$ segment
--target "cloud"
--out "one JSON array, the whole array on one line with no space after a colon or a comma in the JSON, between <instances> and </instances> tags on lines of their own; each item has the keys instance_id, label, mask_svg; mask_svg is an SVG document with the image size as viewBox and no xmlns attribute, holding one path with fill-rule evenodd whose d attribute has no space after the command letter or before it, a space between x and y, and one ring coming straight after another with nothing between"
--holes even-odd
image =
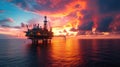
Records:
<instances>
[{"instance_id":1,"label":"cloud","mask_svg":"<svg viewBox=\"0 0 120 67\"><path fill-rule=\"evenodd\" d=\"M108 18L104 18L98 23L98 27L97 30L102 31L109 31L109 27L113 20L113 18L111 17L106 17Z\"/></svg>"},{"instance_id":2,"label":"cloud","mask_svg":"<svg viewBox=\"0 0 120 67\"><path fill-rule=\"evenodd\" d=\"M120 15L115 16L115 20L114 18L113 20L109 27L110 27L111 31L120 31Z\"/></svg>"},{"instance_id":3,"label":"cloud","mask_svg":"<svg viewBox=\"0 0 120 67\"><path fill-rule=\"evenodd\" d=\"M23 5L22 7L21 5L21 8L27 10L25 9L28 8L30 9L27 9L29 11L31 11L41 15L48 15L54 17L63 17L68 15L74 12L76 13L78 11L79 13L79 10L84 9L85 9L85 5L86 3L85 2L81 0L82 1L78 0L56 0L58 1L54 0L12 0L11 3L13 3L17 5L18 7L17 3L18 5L19 3Z\"/></svg>"},{"instance_id":4,"label":"cloud","mask_svg":"<svg viewBox=\"0 0 120 67\"><path fill-rule=\"evenodd\" d=\"M11 18L8 18L6 19L10 22L14 22L15 21Z\"/></svg>"},{"instance_id":5,"label":"cloud","mask_svg":"<svg viewBox=\"0 0 120 67\"><path fill-rule=\"evenodd\" d=\"M0 13L6 12L5 11L0 9Z\"/></svg>"},{"instance_id":6,"label":"cloud","mask_svg":"<svg viewBox=\"0 0 120 67\"><path fill-rule=\"evenodd\" d=\"M13 3L19 7L25 9L29 7L26 0L8 0L8 2L12 2Z\"/></svg>"},{"instance_id":7,"label":"cloud","mask_svg":"<svg viewBox=\"0 0 120 67\"><path fill-rule=\"evenodd\" d=\"M3 24L7 24L9 22L13 22L15 21L11 18L8 18L0 20L0 25Z\"/></svg>"},{"instance_id":8,"label":"cloud","mask_svg":"<svg viewBox=\"0 0 120 67\"><path fill-rule=\"evenodd\" d=\"M85 22L80 26L77 28L80 30L86 30L84 31L88 30L92 30L93 24L92 20L91 22Z\"/></svg>"},{"instance_id":9,"label":"cloud","mask_svg":"<svg viewBox=\"0 0 120 67\"><path fill-rule=\"evenodd\" d=\"M13 26L5 25L1 25L0 28L0 37L5 38L16 38L17 36L17 38L21 37L25 37L25 33L22 31L24 31L21 27L17 26ZM2 36L2 34L3 34L3 35Z\"/></svg>"},{"instance_id":10,"label":"cloud","mask_svg":"<svg viewBox=\"0 0 120 67\"><path fill-rule=\"evenodd\" d=\"M90 26L93 26L97 28L97 30L104 31L108 31L110 25L111 27L111 24L116 25L114 20L115 20L116 16L120 15L120 1L118 0L10 0L12 1L8 1L16 5L25 10L30 11L36 13L40 15L48 15L50 17L50 21L54 26L61 25L61 26L67 24L69 24L70 23L72 27L80 26L83 30L84 27L84 30L93 28ZM36 22L36 20L35 20L33 20L28 22L32 23L34 21Z\"/></svg>"},{"instance_id":11,"label":"cloud","mask_svg":"<svg viewBox=\"0 0 120 67\"><path fill-rule=\"evenodd\" d=\"M110 1L106 0L98 0L99 9L100 13L105 13L118 12L120 11L120 7L119 9L120 5L120 0L108 0Z\"/></svg>"},{"instance_id":12,"label":"cloud","mask_svg":"<svg viewBox=\"0 0 120 67\"><path fill-rule=\"evenodd\" d=\"M17 29L21 29L21 26L15 26L5 25L1 25L2 28L12 28Z\"/></svg>"},{"instance_id":13,"label":"cloud","mask_svg":"<svg viewBox=\"0 0 120 67\"><path fill-rule=\"evenodd\" d=\"M84 21L88 20L92 20L94 23L94 27L96 27L98 31L111 31L112 30L117 26L118 29L118 26L120 23L117 23L116 25L116 21L119 21L115 19L120 15L120 7L119 9L120 5L120 1L118 0L88 0L87 4L88 6L87 5L87 10L85 11L80 12L88 17L85 18L87 19L81 19ZM111 29L108 27L112 26L112 28ZM88 15L89 16L86 15L87 13Z\"/></svg>"},{"instance_id":14,"label":"cloud","mask_svg":"<svg viewBox=\"0 0 120 67\"><path fill-rule=\"evenodd\" d=\"M11 26L9 25L0 25L1 30L3 28L11 28Z\"/></svg>"}]
</instances>

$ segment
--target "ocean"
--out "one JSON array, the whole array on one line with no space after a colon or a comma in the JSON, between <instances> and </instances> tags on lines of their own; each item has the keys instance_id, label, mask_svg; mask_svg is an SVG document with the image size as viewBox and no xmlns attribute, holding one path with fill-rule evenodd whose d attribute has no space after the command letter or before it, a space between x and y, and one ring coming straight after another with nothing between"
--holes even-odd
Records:
<instances>
[{"instance_id":1,"label":"ocean","mask_svg":"<svg viewBox=\"0 0 120 67\"><path fill-rule=\"evenodd\" d=\"M72 37L70 38L55 37L57 38L53 38L51 44L47 44L45 45L41 44L37 46L33 44L31 44L31 41L26 39L0 39L0 67L120 67L120 39L77 39Z\"/></svg>"}]
</instances>

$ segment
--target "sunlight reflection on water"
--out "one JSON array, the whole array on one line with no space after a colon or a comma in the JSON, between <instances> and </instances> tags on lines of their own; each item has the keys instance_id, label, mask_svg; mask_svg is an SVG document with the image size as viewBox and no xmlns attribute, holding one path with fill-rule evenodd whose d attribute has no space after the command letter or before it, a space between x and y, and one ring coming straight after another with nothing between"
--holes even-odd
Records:
<instances>
[{"instance_id":1,"label":"sunlight reflection on water","mask_svg":"<svg viewBox=\"0 0 120 67\"><path fill-rule=\"evenodd\" d=\"M55 37L57 38L53 38L51 44L43 45L39 45L37 46L30 44L29 45L30 41L23 39L15 39L7 40L9 39L4 40L0 40L0 60L0 67L9 67L7 66L14 67L49 67L106 67L118 66L120 62L120 44L119 46L120 40L118 39L113 39L115 40L109 39L76 39L73 37L68 38L60 37Z\"/></svg>"}]
</instances>

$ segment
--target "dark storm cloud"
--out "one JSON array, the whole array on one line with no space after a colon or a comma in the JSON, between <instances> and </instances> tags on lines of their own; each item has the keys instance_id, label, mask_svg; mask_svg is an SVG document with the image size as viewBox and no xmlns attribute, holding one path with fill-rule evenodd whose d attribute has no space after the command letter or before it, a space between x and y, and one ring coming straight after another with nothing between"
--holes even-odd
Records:
<instances>
[{"instance_id":1,"label":"dark storm cloud","mask_svg":"<svg viewBox=\"0 0 120 67\"><path fill-rule=\"evenodd\" d=\"M84 21L82 22L87 21L92 21L92 14L90 12L86 12L88 13L84 14L83 18L81 18L81 21Z\"/></svg>"},{"instance_id":2,"label":"dark storm cloud","mask_svg":"<svg viewBox=\"0 0 120 67\"><path fill-rule=\"evenodd\" d=\"M80 30L92 30L93 24L92 20L91 22L85 22L80 26L77 28Z\"/></svg>"},{"instance_id":3,"label":"dark storm cloud","mask_svg":"<svg viewBox=\"0 0 120 67\"><path fill-rule=\"evenodd\" d=\"M100 13L105 13L112 12L116 12L120 11L120 0L98 0L99 9Z\"/></svg>"},{"instance_id":4,"label":"dark storm cloud","mask_svg":"<svg viewBox=\"0 0 120 67\"><path fill-rule=\"evenodd\" d=\"M92 19L92 15L91 11L87 10L81 10L80 13L84 16L78 20L81 20L82 24L79 26L78 27L79 30L86 30L84 31L88 30L92 30L92 28L94 25L94 23Z\"/></svg>"},{"instance_id":5,"label":"dark storm cloud","mask_svg":"<svg viewBox=\"0 0 120 67\"><path fill-rule=\"evenodd\" d=\"M109 28L110 24L112 23L113 19L112 17L108 17L101 19L101 20L98 24L98 26L97 30L104 32L109 31L110 31Z\"/></svg>"},{"instance_id":6,"label":"dark storm cloud","mask_svg":"<svg viewBox=\"0 0 120 67\"><path fill-rule=\"evenodd\" d=\"M99 22L98 20L98 28L96 28L100 31L111 31L112 29L108 28L112 25L110 24L114 25L115 28L118 24L119 26L119 22L116 26L116 22L113 20L116 20L117 16L119 16L120 14L120 0L98 0L98 4L97 2L98 6L99 15L102 15L102 19L101 17Z\"/></svg>"},{"instance_id":7,"label":"dark storm cloud","mask_svg":"<svg viewBox=\"0 0 120 67\"><path fill-rule=\"evenodd\" d=\"M118 21L116 25L116 22L114 21L119 14L120 16L120 0L88 0L87 5L87 10L83 10L82 9L81 14L85 15L84 16L82 19L83 22L81 23L84 23L84 21L93 21L94 22L94 26L96 26L97 30L100 31L111 31L111 29L109 28L111 25L111 23L113 27L111 28L114 28L119 25Z\"/></svg>"},{"instance_id":8,"label":"dark storm cloud","mask_svg":"<svg viewBox=\"0 0 120 67\"><path fill-rule=\"evenodd\" d=\"M110 27L111 31L120 31L120 15L116 16L112 23L111 23Z\"/></svg>"}]
</instances>

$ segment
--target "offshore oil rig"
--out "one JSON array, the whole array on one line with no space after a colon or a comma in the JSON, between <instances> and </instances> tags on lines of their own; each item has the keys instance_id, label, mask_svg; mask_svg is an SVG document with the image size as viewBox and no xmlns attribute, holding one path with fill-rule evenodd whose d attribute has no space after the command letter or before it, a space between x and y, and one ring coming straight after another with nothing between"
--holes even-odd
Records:
<instances>
[{"instance_id":1,"label":"offshore oil rig","mask_svg":"<svg viewBox=\"0 0 120 67\"><path fill-rule=\"evenodd\" d=\"M51 40L53 36L52 27L50 27L49 31L47 27L47 21L48 23L47 18L45 15L44 20L45 18L44 23L43 29L40 25L39 27L39 23L38 25L34 24L32 29L29 29L28 24L27 27L27 31L25 32L28 39L31 39L33 44L38 44L40 39L42 42L42 43L46 43L51 42Z\"/></svg>"}]
</instances>

